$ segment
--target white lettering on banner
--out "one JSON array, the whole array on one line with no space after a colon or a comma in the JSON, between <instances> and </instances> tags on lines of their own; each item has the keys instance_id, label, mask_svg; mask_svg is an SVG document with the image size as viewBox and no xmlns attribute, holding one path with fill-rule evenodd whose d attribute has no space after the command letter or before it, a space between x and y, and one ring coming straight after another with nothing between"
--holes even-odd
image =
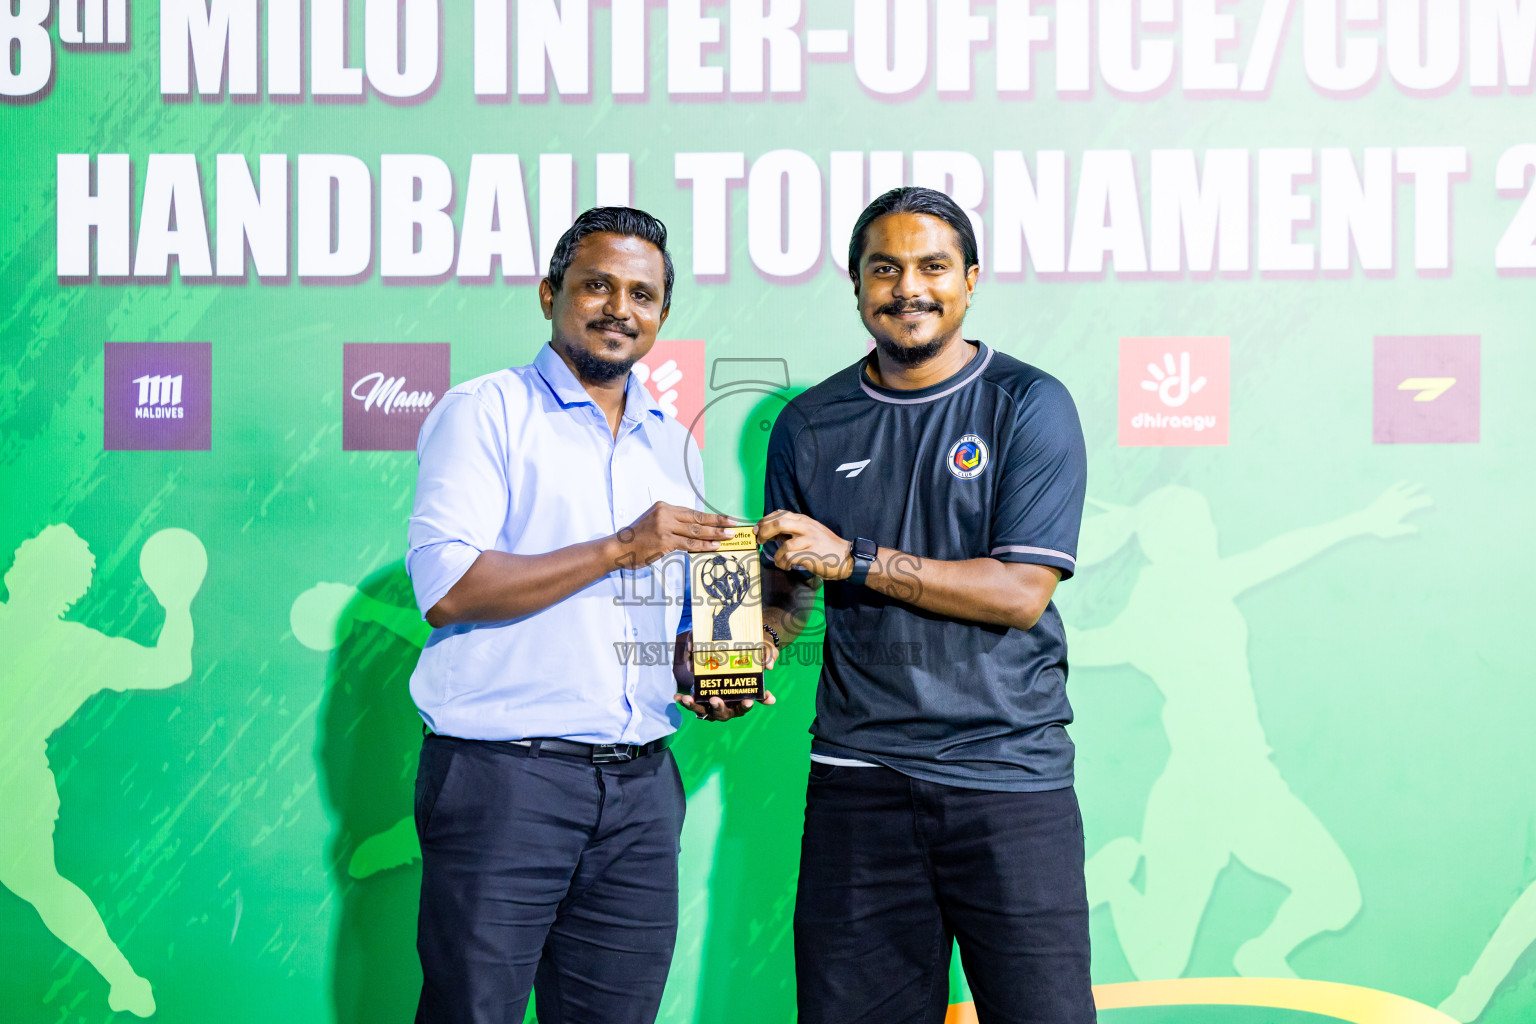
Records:
<instances>
[{"instance_id":1,"label":"white lettering on banner","mask_svg":"<svg viewBox=\"0 0 1536 1024\"><path fill-rule=\"evenodd\" d=\"M1191 429L1198 432L1216 427L1216 419L1215 415L1166 415L1158 413L1139 413L1131 418L1131 426L1136 429L1165 428Z\"/></svg>"},{"instance_id":2,"label":"white lettering on banner","mask_svg":"<svg viewBox=\"0 0 1536 1024\"><path fill-rule=\"evenodd\" d=\"M1352 153L1346 149L1326 148L1321 151L1320 223L1319 238L1322 270L1350 270L1350 244L1352 240L1364 270L1391 270L1393 265L1395 197L1391 149L1370 147L1364 150L1364 180L1357 174Z\"/></svg>"},{"instance_id":3,"label":"white lettering on banner","mask_svg":"<svg viewBox=\"0 0 1536 1024\"><path fill-rule=\"evenodd\" d=\"M1193 272L1209 272L1218 261L1221 272L1243 272L1249 268L1249 160L1246 150L1207 150L1202 173L1198 177L1192 150L1153 150L1151 156L1151 269L1155 272L1176 272L1182 269L1181 252Z\"/></svg>"},{"instance_id":4,"label":"white lettering on banner","mask_svg":"<svg viewBox=\"0 0 1536 1024\"><path fill-rule=\"evenodd\" d=\"M47 88L53 73L53 46L46 25L50 12L50 0L7 0L0 8L0 53L6 56L0 63L0 96L23 97L35 95Z\"/></svg>"},{"instance_id":5,"label":"white lettering on banner","mask_svg":"<svg viewBox=\"0 0 1536 1024\"><path fill-rule=\"evenodd\" d=\"M1374 89L1384 72L1403 92L1430 96L1457 83L1465 66L1473 91L1529 88L1536 63L1536 0L1466 0L1398 0L853 0L842 27L805 25L831 8L798 0L668 0L655 17L665 38L667 91L674 95L721 101L767 95L804 97L807 55L851 56L853 78L877 97L906 97L920 90L966 98L975 90L977 51L992 46L995 95L1017 99L1034 97L1035 48L1050 49L1056 96L1090 95L1098 80L1120 97L1153 98L1172 86L1196 96L1264 95L1269 89L1293 22L1299 22L1300 66L1310 83L1327 94L1354 96ZM382 97L424 96L441 80L442 0L310 0L307 16L301 0L159 0L160 89L163 95L248 96L260 94L263 53L268 96L302 96L305 35L311 97L362 97L366 81ZM606 31L611 73L607 84L614 97L647 93L647 48L653 22L649 0L472 0L472 91L481 97L591 97L595 84L592 62ZM53 53L48 34L49 0L13 0L0 8L0 43L16 57L0 68L0 95L34 96L51 81ZM126 43L126 0L73 0L60 4L59 37L78 47ZM347 54L362 54L361 65L348 65ZM362 39L349 38L360 20Z\"/></svg>"},{"instance_id":6,"label":"white lettering on banner","mask_svg":"<svg viewBox=\"0 0 1536 1024\"><path fill-rule=\"evenodd\" d=\"M447 164L436 156L384 154L380 158L380 225L379 232L380 272L383 277L433 277L448 273L454 259L455 232L452 219L446 211L453 198L453 178Z\"/></svg>"},{"instance_id":7,"label":"white lettering on banner","mask_svg":"<svg viewBox=\"0 0 1536 1024\"><path fill-rule=\"evenodd\" d=\"M132 380L138 387L134 416L139 419L185 419L185 410L181 403L183 376L179 375L143 375Z\"/></svg>"},{"instance_id":8,"label":"white lettering on banner","mask_svg":"<svg viewBox=\"0 0 1536 1024\"><path fill-rule=\"evenodd\" d=\"M520 160L516 155L474 154L471 161L456 272L460 277L485 278L491 276L491 260L498 259L503 277L536 277L535 258L525 190Z\"/></svg>"},{"instance_id":9,"label":"white lettering on banner","mask_svg":"<svg viewBox=\"0 0 1536 1024\"><path fill-rule=\"evenodd\" d=\"M126 42L127 0L85 0L83 25L79 3L66 0L58 7L59 38L61 42L77 47L122 44Z\"/></svg>"},{"instance_id":10,"label":"white lettering on banner","mask_svg":"<svg viewBox=\"0 0 1536 1024\"><path fill-rule=\"evenodd\" d=\"M721 19L702 16L703 0L668 0L667 15L668 91L672 94L720 94L724 89L724 70L717 66L706 66L704 62L704 47L721 42Z\"/></svg>"},{"instance_id":11,"label":"white lettering on banner","mask_svg":"<svg viewBox=\"0 0 1536 1024\"><path fill-rule=\"evenodd\" d=\"M556 88L562 95L584 96L590 91L589 40L590 13L588 0L561 0L557 9L556 0L517 0L517 82L519 95L545 96L547 92L546 62L554 77Z\"/></svg>"},{"instance_id":12,"label":"white lettering on banner","mask_svg":"<svg viewBox=\"0 0 1536 1024\"><path fill-rule=\"evenodd\" d=\"M1513 194L1528 188L1524 200L1496 247L1494 265L1498 270L1536 270L1536 177L1527 172L1536 167L1536 144L1524 144L1510 148L1500 158L1495 170L1495 186L1503 194Z\"/></svg>"},{"instance_id":13,"label":"white lettering on banner","mask_svg":"<svg viewBox=\"0 0 1536 1024\"><path fill-rule=\"evenodd\" d=\"M1398 189L1413 191L1412 265L1421 273L1443 272L1451 266L1453 189L1469 180L1466 146L1229 150L1088 150L1079 155L1075 185L1065 151L994 150L990 163L964 150L915 150L909 178L901 151L834 151L824 165L807 151L774 149L749 161L745 152L674 153L675 183L692 191L691 258L694 276L714 279L731 273L732 185L747 179L744 231L749 262L769 278L796 279L815 269L827 245L841 271L851 226L868 200L907 180L945 191L968 213L984 270L1018 276L1028 263L1040 275L1103 273L1111 260L1115 273L1230 273L1395 272L1400 243L1394 217ZM246 155L220 154L215 157L217 195L205 197L199 165L193 154L149 154L138 209L134 208L132 163L123 154L61 154L57 158L57 271L59 278L120 277L163 281L174 257L183 276L245 279L250 260L261 280L285 279L293 264L301 280L362 281L374 270L394 281L491 278L496 261L506 279L536 278L576 214L577 168L572 153L539 153L538 243L535 247L522 159L513 154L472 154L461 213L454 170L438 156L383 153L376 174L362 158L338 154L299 154L292 188L283 154L255 154L261 186ZM1497 269L1523 269L1536 239L1535 206L1522 204L1494 254ZM627 204L631 198L629 154L596 154L593 195L603 205ZM1496 187L1503 196L1525 190L1526 148L1515 147L1500 161ZM205 211L211 201L218 216L211 240ZM137 246L130 254L131 219L137 217Z\"/></svg>"},{"instance_id":14,"label":"white lettering on banner","mask_svg":"<svg viewBox=\"0 0 1536 1024\"><path fill-rule=\"evenodd\" d=\"M745 155L741 153L691 153L679 152L674 155L674 177L679 182L690 182L692 187L693 262L692 269L696 277L719 276L728 272L728 232L729 220L728 183L742 178L745 173Z\"/></svg>"},{"instance_id":15,"label":"white lettering on banner","mask_svg":"<svg viewBox=\"0 0 1536 1024\"><path fill-rule=\"evenodd\" d=\"M1469 0L1469 52L1470 84L1476 89L1497 90L1504 81L1513 88L1526 88L1531 85L1533 59L1536 55L1536 0Z\"/></svg>"},{"instance_id":16,"label":"white lettering on banner","mask_svg":"<svg viewBox=\"0 0 1536 1024\"><path fill-rule=\"evenodd\" d=\"M395 412L426 412L432 405L436 396L432 391L404 391L406 380L404 376L395 377L376 371L365 375L353 384L349 392L352 398L363 402L364 410L378 409L386 415Z\"/></svg>"},{"instance_id":17,"label":"white lettering on banner","mask_svg":"<svg viewBox=\"0 0 1536 1024\"><path fill-rule=\"evenodd\" d=\"M990 37L990 20L984 16L971 12L971 0L937 0L935 15L935 46L936 88L940 92L969 94L972 87L972 52L975 44L986 42Z\"/></svg>"},{"instance_id":18,"label":"white lettering on banner","mask_svg":"<svg viewBox=\"0 0 1536 1024\"><path fill-rule=\"evenodd\" d=\"M927 73L928 48L928 12L925 0L854 0L854 68L858 80L872 92L881 95L898 95L917 89Z\"/></svg>"},{"instance_id":19,"label":"white lettering on banner","mask_svg":"<svg viewBox=\"0 0 1536 1024\"><path fill-rule=\"evenodd\" d=\"M1083 153L1068 266L1069 273L1100 273L1104 268L1104 253L1110 252L1117 272L1141 272L1147 269L1140 203L1132 157L1128 150L1088 150Z\"/></svg>"},{"instance_id":20,"label":"white lettering on banner","mask_svg":"<svg viewBox=\"0 0 1536 1024\"><path fill-rule=\"evenodd\" d=\"M259 19L264 12L266 25L267 90L270 95L302 95L302 9L298 0L160 0L160 91L164 95L220 96L227 81L229 95L258 95ZM313 96L362 96L365 71L368 83L383 97L410 98L426 94L439 79L440 0L352 0L363 5L363 68L346 65L348 42L347 0L310 0L310 89Z\"/></svg>"},{"instance_id":21,"label":"white lettering on banner","mask_svg":"<svg viewBox=\"0 0 1536 1024\"><path fill-rule=\"evenodd\" d=\"M180 406L184 375L142 375L131 382L138 385L136 406Z\"/></svg>"},{"instance_id":22,"label":"white lettering on banner","mask_svg":"<svg viewBox=\"0 0 1536 1024\"><path fill-rule=\"evenodd\" d=\"M258 276L281 277L288 273L288 161L286 155L264 154L259 157L261 185L259 192L252 180L246 158L238 154L219 154L216 159L216 276L245 278L247 244Z\"/></svg>"},{"instance_id":23,"label":"white lettering on banner","mask_svg":"<svg viewBox=\"0 0 1536 1024\"><path fill-rule=\"evenodd\" d=\"M1098 52L1101 75L1112 90L1127 95L1151 93L1168 83L1174 67L1174 43L1169 39L1149 38L1145 30L1149 26L1169 26L1174 21L1174 0L1098 0ZM1139 25L1133 22L1134 13L1139 8Z\"/></svg>"},{"instance_id":24,"label":"white lettering on banner","mask_svg":"<svg viewBox=\"0 0 1536 1024\"><path fill-rule=\"evenodd\" d=\"M150 154L146 171L133 273L135 277L159 278L168 274L169 257L176 256L182 277L207 277L212 275L208 238L198 167L193 154Z\"/></svg>"},{"instance_id":25,"label":"white lettering on banner","mask_svg":"<svg viewBox=\"0 0 1536 1024\"><path fill-rule=\"evenodd\" d=\"M748 177L748 248L753 265L769 277L792 278L813 269L821 255L822 176L819 167L811 157L799 150L773 150L754 161Z\"/></svg>"},{"instance_id":26,"label":"white lettering on banner","mask_svg":"<svg viewBox=\"0 0 1536 1024\"><path fill-rule=\"evenodd\" d=\"M730 91L734 94L761 95L764 91L764 54L766 49L768 91L775 93L798 93L803 87L803 54L801 37L796 30L802 16L802 0L730 0L730 47L729 51Z\"/></svg>"}]
</instances>

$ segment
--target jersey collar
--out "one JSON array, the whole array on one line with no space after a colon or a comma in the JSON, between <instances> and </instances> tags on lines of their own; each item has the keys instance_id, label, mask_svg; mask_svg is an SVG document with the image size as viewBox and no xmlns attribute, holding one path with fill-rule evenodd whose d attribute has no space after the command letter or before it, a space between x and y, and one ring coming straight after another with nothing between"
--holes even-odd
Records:
<instances>
[{"instance_id":1,"label":"jersey collar","mask_svg":"<svg viewBox=\"0 0 1536 1024\"><path fill-rule=\"evenodd\" d=\"M881 402L900 405L916 405L934 401L959 391L981 375L989 364L993 354L992 350L982 342L977 341L978 351L975 357L952 376L925 388L912 390L899 390L886 388L873 383L866 372L870 359L874 358L874 350L859 364L858 373L859 385L867 396Z\"/></svg>"}]
</instances>

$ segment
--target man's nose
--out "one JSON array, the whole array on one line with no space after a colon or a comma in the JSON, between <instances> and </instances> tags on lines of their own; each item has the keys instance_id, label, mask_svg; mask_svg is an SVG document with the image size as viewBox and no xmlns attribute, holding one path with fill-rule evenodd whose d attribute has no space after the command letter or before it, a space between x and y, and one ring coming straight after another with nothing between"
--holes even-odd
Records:
<instances>
[{"instance_id":1,"label":"man's nose","mask_svg":"<svg viewBox=\"0 0 1536 1024\"><path fill-rule=\"evenodd\" d=\"M604 313L612 319L624 321L630 319L631 313L630 299L627 292L619 289L611 291L604 305Z\"/></svg>"},{"instance_id":2,"label":"man's nose","mask_svg":"<svg viewBox=\"0 0 1536 1024\"><path fill-rule=\"evenodd\" d=\"M921 294L923 289L923 280L917 269L913 267L903 269L893 288L893 297L905 298Z\"/></svg>"}]
</instances>

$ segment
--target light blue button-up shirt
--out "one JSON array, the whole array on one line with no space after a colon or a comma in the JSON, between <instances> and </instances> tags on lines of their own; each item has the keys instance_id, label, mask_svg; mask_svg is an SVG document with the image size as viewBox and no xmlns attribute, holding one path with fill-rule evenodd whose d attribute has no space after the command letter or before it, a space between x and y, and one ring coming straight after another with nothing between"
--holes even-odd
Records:
<instances>
[{"instance_id":1,"label":"light blue button-up shirt","mask_svg":"<svg viewBox=\"0 0 1536 1024\"><path fill-rule=\"evenodd\" d=\"M499 371L451 388L424 422L418 444L419 470L406 565L423 615L448 592L484 549L532 556L614 534L642 515L656 501L702 509L702 466L691 432L664 414L633 374L627 382L625 411L615 438L603 413L555 351L546 344L531 365ZM679 720L668 644L675 638L684 609L686 555L677 552L650 566L616 570L540 612L501 622L456 625L433 630L410 681L411 694L424 720L436 732L464 738L506 740L547 736L591 743L645 743L675 731Z\"/></svg>"}]
</instances>

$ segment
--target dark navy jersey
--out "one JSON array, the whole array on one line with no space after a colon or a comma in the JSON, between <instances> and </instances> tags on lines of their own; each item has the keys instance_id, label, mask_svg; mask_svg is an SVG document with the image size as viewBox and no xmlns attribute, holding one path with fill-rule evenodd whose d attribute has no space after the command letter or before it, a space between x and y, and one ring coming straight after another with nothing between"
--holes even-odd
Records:
<instances>
[{"instance_id":1,"label":"dark navy jersey","mask_svg":"<svg viewBox=\"0 0 1536 1024\"><path fill-rule=\"evenodd\" d=\"M1085 448L1075 406L1066 388L1053 376L981 344L972 360L951 378L922 390L897 391L876 386L864 371L871 355L795 398L778 417L769 442L765 510L783 509L808 515L848 540L863 537L917 559L962 560L985 557L1050 566L1067 578L1073 574L1085 489ZM1073 716L1065 692L1067 665L1064 629L1053 602L1030 631L948 618L844 580L825 585L826 636L812 732L819 753L880 763L917 778L970 788L1021 791L1059 789L1072 783L1073 746L1064 729ZM899 555L888 569L902 575Z\"/></svg>"}]
</instances>

